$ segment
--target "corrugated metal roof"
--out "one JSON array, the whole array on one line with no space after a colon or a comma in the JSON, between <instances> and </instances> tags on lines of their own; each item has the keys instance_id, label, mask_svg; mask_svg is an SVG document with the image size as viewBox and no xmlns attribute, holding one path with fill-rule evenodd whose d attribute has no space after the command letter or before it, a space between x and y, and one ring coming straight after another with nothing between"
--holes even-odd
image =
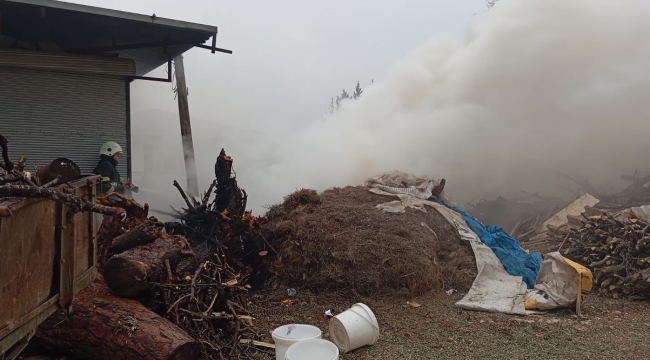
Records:
<instances>
[{"instance_id":1,"label":"corrugated metal roof","mask_svg":"<svg viewBox=\"0 0 650 360\"><path fill-rule=\"evenodd\" d=\"M152 18L152 16L145 15L116 10L60 1L50 0L4 0L4 1L13 3L31 5L42 7L72 11L82 13L123 19L142 22L152 24L150 23L172 27L204 31L210 33L216 33L218 28L214 26L200 24L159 17Z\"/></svg>"},{"instance_id":2,"label":"corrugated metal roof","mask_svg":"<svg viewBox=\"0 0 650 360\"><path fill-rule=\"evenodd\" d=\"M0 5L2 16L2 27L3 43L12 44L4 46L21 47L36 49L56 49L62 52L96 55L114 55L136 61L136 76L142 76L191 48L202 44L212 37L211 49L220 50L213 46L217 32L217 27L119 11L49 0L1 0Z\"/></svg>"}]
</instances>

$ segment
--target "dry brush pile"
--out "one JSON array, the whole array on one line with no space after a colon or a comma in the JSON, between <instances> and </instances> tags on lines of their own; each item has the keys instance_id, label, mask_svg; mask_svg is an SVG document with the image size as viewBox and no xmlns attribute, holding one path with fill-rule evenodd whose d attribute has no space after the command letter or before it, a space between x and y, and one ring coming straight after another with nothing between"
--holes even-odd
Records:
<instances>
[{"instance_id":1,"label":"dry brush pile","mask_svg":"<svg viewBox=\"0 0 650 360\"><path fill-rule=\"evenodd\" d=\"M302 288L320 292L334 290L365 295L384 293L392 293L405 288L412 294L419 295L435 289L468 289L476 276L475 261L469 246L462 244L454 228L432 208L426 212L410 209L404 214L388 214L377 209L375 205L386 202L389 198L371 193L366 187L331 188L319 195L313 190L301 190L286 197L283 203L270 208L268 213L269 223L265 228L272 246L277 249L279 255L271 265L272 284L276 286Z\"/></svg>"}]
</instances>

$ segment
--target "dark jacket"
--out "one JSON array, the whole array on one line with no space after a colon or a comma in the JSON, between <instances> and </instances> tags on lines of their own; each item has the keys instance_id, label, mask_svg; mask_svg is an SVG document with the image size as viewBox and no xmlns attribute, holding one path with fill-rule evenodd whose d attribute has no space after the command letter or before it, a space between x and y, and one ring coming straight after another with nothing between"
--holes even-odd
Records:
<instances>
[{"instance_id":1,"label":"dark jacket","mask_svg":"<svg viewBox=\"0 0 650 360\"><path fill-rule=\"evenodd\" d=\"M101 155L99 163L93 171L93 174L102 176L99 191L104 194L112 193L113 192L124 193L124 186L119 173L116 167L118 163L113 158L106 155Z\"/></svg>"}]
</instances>

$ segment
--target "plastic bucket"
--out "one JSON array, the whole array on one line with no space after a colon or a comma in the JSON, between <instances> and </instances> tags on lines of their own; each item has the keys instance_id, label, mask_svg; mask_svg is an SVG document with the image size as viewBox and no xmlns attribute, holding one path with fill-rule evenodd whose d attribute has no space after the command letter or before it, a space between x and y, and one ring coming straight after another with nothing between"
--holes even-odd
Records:
<instances>
[{"instance_id":1,"label":"plastic bucket","mask_svg":"<svg viewBox=\"0 0 650 360\"><path fill-rule=\"evenodd\" d=\"M321 330L317 327L311 325L299 324L290 324L288 325L284 325L275 329L272 333L272 337L276 346L275 350L276 356L276 360L285 360L285 355L288 348L295 343L305 340L314 339L320 339L322 335Z\"/></svg>"},{"instance_id":2,"label":"plastic bucket","mask_svg":"<svg viewBox=\"0 0 650 360\"><path fill-rule=\"evenodd\" d=\"M379 338L379 326L376 317L369 307L362 303L357 303L347 310L337 315L330 320L329 332L333 341L344 354L363 346L375 344Z\"/></svg>"},{"instance_id":3,"label":"plastic bucket","mask_svg":"<svg viewBox=\"0 0 650 360\"><path fill-rule=\"evenodd\" d=\"M331 342L323 339L311 339L297 342L290 346L286 352L285 360L338 360L339 356L339 350L337 346Z\"/></svg>"}]
</instances>

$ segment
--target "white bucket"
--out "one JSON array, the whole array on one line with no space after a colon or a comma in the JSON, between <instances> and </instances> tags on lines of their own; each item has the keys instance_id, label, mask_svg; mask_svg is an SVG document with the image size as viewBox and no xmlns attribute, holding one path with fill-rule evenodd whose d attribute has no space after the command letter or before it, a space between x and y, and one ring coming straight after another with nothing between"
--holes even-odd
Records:
<instances>
[{"instance_id":1,"label":"white bucket","mask_svg":"<svg viewBox=\"0 0 650 360\"><path fill-rule=\"evenodd\" d=\"M288 325L284 325L275 329L272 333L272 337L276 346L275 350L276 356L276 360L285 360L285 355L288 348L295 343L300 341L312 339L320 339L322 335L321 330L317 327L311 325L299 324L290 324Z\"/></svg>"},{"instance_id":2,"label":"white bucket","mask_svg":"<svg viewBox=\"0 0 650 360\"><path fill-rule=\"evenodd\" d=\"M286 352L285 360L338 360L339 356L339 350L337 346L331 342L323 339L311 339L297 342L290 346Z\"/></svg>"},{"instance_id":3,"label":"white bucket","mask_svg":"<svg viewBox=\"0 0 650 360\"><path fill-rule=\"evenodd\" d=\"M337 315L330 320L329 332L333 341L344 354L363 346L375 344L379 338L379 326L376 317L369 307L362 303L357 303L347 310Z\"/></svg>"}]
</instances>

